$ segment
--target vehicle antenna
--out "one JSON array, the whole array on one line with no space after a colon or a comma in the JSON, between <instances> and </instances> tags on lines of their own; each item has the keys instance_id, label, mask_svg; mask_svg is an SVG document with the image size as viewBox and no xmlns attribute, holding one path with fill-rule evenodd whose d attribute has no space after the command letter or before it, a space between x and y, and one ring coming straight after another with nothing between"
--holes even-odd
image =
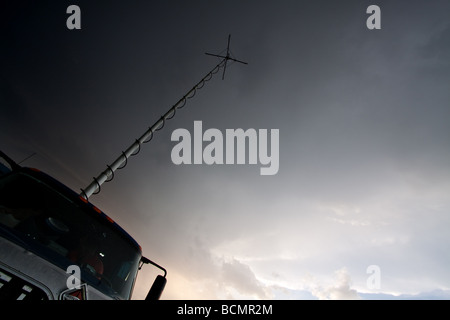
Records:
<instances>
[{"instance_id":1,"label":"vehicle antenna","mask_svg":"<svg viewBox=\"0 0 450 320\"><path fill-rule=\"evenodd\" d=\"M16 164L20 165L21 164L27 160L31 158L37 154L38 153L34 152L33 153L25 158Z\"/></svg>"},{"instance_id":2,"label":"vehicle antenna","mask_svg":"<svg viewBox=\"0 0 450 320\"><path fill-rule=\"evenodd\" d=\"M227 63L229 61L238 62L244 64L248 63L235 59L231 54L230 48L231 34L228 38L227 52L226 56L205 53L208 55L215 56L221 58L221 61L210 71L190 90L158 120L143 134L137 139L124 151L116 159L112 164L107 165L107 169L102 172L99 176L93 178L93 180L85 189L81 189L80 196L84 197L87 200L92 195L98 194L101 190L102 183L113 181L115 171L122 169L126 166L129 158L136 155L140 152L142 145L149 142L152 139L155 132L161 130L164 126L166 121L171 119L174 117L177 110L183 108L188 100L194 97L197 91L201 89L205 84L208 81L223 67L223 72L222 79L224 79Z\"/></svg>"}]
</instances>

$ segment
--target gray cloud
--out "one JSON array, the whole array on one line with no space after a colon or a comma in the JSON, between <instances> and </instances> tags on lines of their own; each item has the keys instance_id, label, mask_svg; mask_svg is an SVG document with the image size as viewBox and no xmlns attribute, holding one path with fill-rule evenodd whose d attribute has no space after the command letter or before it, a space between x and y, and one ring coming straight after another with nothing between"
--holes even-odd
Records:
<instances>
[{"instance_id":1,"label":"gray cloud","mask_svg":"<svg viewBox=\"0 0 450 320\"><path fill-rule=\"evenodd\" d=\"M330 2L274 1L246 1L223 7L209 1L183 2L171 1L158 4L133 3L81 2L83 29L78 33L65 31L65 2L53 7L36 5L8 22L8 48L3 52L0 130L4 150L22 159L33 152L39 153L25 164L42 168L77 190L85 186L203 76L217 61L202 54L222 51L231 32L233 54L249 62L249 66L231 65L224 81L214 78L129 163L92 201L132 233L142 245L146 255L168 268L170 277L165 298L307 297L312 298L354 298L366 291L367 265L376 264L382 268L382 293L406 293L448 289L449 277L447 267L449 190L449 54L448 2L378 1L382 11L382 30L371 32L365 26L367 1ZM202 120L205 128L230 129L243 128L280 129L280 172L274 177L260 177L259 166L243 165L208 166L204 165L176 166L170 160L172 130L180 128L192 129L194 120ZM321 279L312 290L307 275ZM147 284L137 284L136 292L144 292Z\"/></svg>"},{"instance_id":2,"label":"gray cloud","mask_svg":"<svg viewBox=\"0 0 450 320\"><path fill-rule=\"evenodd\" d=\"M224 262L222 267L224 286L226 287L228 286L236 290L240 293L245 297L254 297L258 299L267 299L271 298L262 285L256 278L254 274L248 266L236 260L229 262Z\"/></svg>"},{"instance_id":3,"label":"gray cloud","mask_svg":"<svg viewBox=\"0 0 450 320\"><path fill-rule=\"evenodd\" d=\"M351 300L360 299L355 289L351 289L351 282L350 277L345 269L341 269L335 272L335 282L333 285L324 287L324 288L319 285L313 286L311 290L314 296L321 300Z\"/></svg>"}]
</instances>

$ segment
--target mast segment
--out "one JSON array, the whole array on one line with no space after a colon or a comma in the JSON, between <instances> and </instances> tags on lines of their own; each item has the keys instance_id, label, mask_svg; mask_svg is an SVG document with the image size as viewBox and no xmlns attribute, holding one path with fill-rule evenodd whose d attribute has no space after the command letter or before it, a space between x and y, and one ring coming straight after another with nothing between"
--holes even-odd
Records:
<instances>
[{"instance_id":1,"label":"mast segment","mask_svg":"<svg viewBox=\"0 0 450 320\"><path fill-rule=\"evenodd\" d=\"M161 130L164 126L166 121L172 119L175 115L177 110L182 109L186 104L188 99L193 98L198 90L199 90L222 68L224 69L222 79L224 79L227 63L230 60L244 64L248 63L236 59L230 55L230 46L231 34L228 38L227 52L226 56L205 53L208 55L215 56L223 59L211 70L190 90L149 128L124 151L120 154L112 164L108 165L106 169L99 175L93 178L93 180L85 189L81 189L80 197L81 196L88 200L90 196L97 194L101 191L101 187L103 183L112 181L114 178L115 171L122 169L126 166L130 157L136 155L140 152L142 145L151 141L155 132Z\"/></svg>"}]
</instances>

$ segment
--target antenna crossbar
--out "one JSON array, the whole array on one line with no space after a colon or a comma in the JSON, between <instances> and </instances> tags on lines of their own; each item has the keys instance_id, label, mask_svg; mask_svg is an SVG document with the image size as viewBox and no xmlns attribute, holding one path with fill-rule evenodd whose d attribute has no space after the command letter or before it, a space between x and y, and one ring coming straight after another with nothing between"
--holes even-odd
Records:
<instances>
[{"instance_id":1,"label":"antenna crossbar","mask_svg":"<svg viewBox=\"0 0 450 320\"><path fill-rule=\"evenodd\" d=\"M227 52L226 56L216 54L206 53L204 54L211 56L218 57L224 59L225 62L224 67L222 78L222 80L224 80L227 64L227 62L231 60L231 61L236 62L247 65L249 63L239 60L236 59L231 56L230 49L231 35L228 36Z\"/></svg>"}]
</instances>

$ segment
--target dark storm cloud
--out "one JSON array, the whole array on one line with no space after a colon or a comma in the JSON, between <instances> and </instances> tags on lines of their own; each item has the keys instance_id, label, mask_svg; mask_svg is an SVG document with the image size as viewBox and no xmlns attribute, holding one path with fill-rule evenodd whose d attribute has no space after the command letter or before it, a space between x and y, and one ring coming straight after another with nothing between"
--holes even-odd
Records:
<instances>
[{"instance_id":1,"label":"dark storm cloud","mask_svg":"<svg viewBox=\"0 0 450 320\"><path fill-rule=\"evenodd\" d=\"M368 1L235 1L224 3L213 1L77 1L82 13L82 30L69 31L66 27L68 1L42 1L23 5L12 2L2 30L6 45L2 47L1 135L2 148L22 159L33 152L39 153L26 164L43 168L78 190L99 173L218 62L204 52L223 53L228 35L232 34L231 50L238 59L249 61L249 65L230 64L224 82L217 75L143 149L93 200L136 237L148 255L164 264L177 281L168 284L167 293L171 298L195 292L200 297L225 297L236 296L271 297L272 288L313 292L317 298L341 294L355 297L351 282L364 290L367 264L376 263L382 267L386 292L406 292L448 287L447 259L442 255L449 240L446 234L448 202L449 71L449 1L376 1L382 10L382 30L369 31L366 27ZM196 166L175 166L171 161L171 132L179 127L192 131L195 119L203 121L204 128L280 129L280 172L273 177L260 177L258 168L250 165ZM333 278L336 271L338 276L330 285L311 280L307 274ZM435 277L419 285L413 278L417 275ZM204 296L193 289L201 282ZM419 267L422 259L429 261L426 268Z\"/></svg>"}]
</instances>

